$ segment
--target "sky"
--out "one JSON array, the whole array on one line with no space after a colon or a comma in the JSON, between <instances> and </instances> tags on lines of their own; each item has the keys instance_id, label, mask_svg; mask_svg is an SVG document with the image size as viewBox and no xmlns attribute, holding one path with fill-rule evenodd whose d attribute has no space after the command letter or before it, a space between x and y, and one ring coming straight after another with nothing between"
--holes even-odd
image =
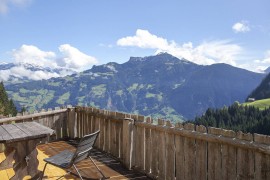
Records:
<instances>
[{"instance_id":1,"label":"sky","mask_svg":"<svg viewBox=\"0 0 270 180\"><path fill-rule=\"evenodd\" d=\"M270 0L225 0L221 1L213 0L168 0L164 1L158 0L51 0L0 0L0 63L9 62L26 62L48 67L60 67L71 68L77 71L88 69L95 65L104 64L110 62L124 63L131 57L141 57L154 55L160 52L167 52L179 58L184 58L197 64L206 65L217 63L225 63L252 71L261 72L270 66Z\"/></svg>"}]
</instances>

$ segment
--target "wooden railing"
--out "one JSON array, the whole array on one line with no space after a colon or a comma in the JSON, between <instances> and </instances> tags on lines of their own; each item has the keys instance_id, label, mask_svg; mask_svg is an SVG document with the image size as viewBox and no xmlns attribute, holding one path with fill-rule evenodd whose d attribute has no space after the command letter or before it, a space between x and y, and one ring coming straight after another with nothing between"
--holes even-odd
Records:
<instances>
[{"instance_id":1,"label":"wooden railing","mask_svg":"<svg viewBox=\"0 0 270 180\"><path fill-rule=\"evenodd\" d=\"M73 108L62 109L14 118L1 120L0 123L20 122L29 121L36 121L56 130L56 135L55 139L60 139L64 137L75 138L79 138L86 134L100 130L100 134L96 144L96 148L109 153L120 160L127 168L135 168L153 178L162 180L179 179L191 180L196 179L270 179L270 136L255 134L248 134L215 128L207 128L203 126L196 126L192 124L177 124L173 125L168 121L158 120L158 124L153 124L152 119L148 117L140 116L108 111L89 107L77 107Z\"/></svg>"},{"instance_id":2,"label":"wooden railing","mask_svg":"<svg viewBox=\"0 0 270 180\"><path fill-rule=\"evenodd\" d=\"M180 179L191 180L198 179L270 179L270 136L255 134L248 134L215 128L207 128L203 126L196 126L192 124L179 124L173 125L168 121L158 120L158 124L153 124L152 119L142 116L125 114L90 108L79 107L69 111L69 120L70 134L73 137L81 137L85 134L93 132L99 129L101 132L96 147L111 154L119 159L127 168L135 168L142 171L150 177L163 180Z\"/></svg>"}]
</instances>

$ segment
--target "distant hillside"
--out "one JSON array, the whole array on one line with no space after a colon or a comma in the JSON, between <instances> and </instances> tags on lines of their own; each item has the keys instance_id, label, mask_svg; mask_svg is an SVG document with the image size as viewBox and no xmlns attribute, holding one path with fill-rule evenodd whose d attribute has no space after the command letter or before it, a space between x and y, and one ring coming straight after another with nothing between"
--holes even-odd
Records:
<instances>
[{"instance_id":1,"label":"distant hillside","mask_svg":"<svg viewBox=\"0 0 270 180\"><path fill-rule=\"evenodd\" d=\"M265 99L270 98L270 72L262 81L252 92L247 98L246 101L249 98L255 98L257 100Z\"/></svg>"},{"instance_id":2,"label":"distant hillside","mask_svg":"<svg viewBox=\"0 0 270 180\"><path fill-rule=\"evenodd\" d=\"M247 98L243 95L250 93L253 87L260 82L263 77L263 74L258 74L242 69L237 68L226 64L215 64L208 66L203 66L196 71L194 71L190 77L181 88L175 89L171 95L172 104L174 108L178 109L185 112L185 117L193 118L197 115L203 114L207 108L217 108L232 104L236 101L243 102ZM173 98L176 93L178 98ZM185 102L183 104L179 102Z\"/></svg>"},{"instance_id":3,"label":"distant hillside","mask_svg":"<svg viewBox=\"0 0 270 180\"><path fill-rule=\"evenodd\" d=\"M265 108L269 108L270 106L270 98L267 99L257 100L253 102L249 102L243 103L244 107L245 105L249 106L253 106L259 108L260 110L264 110Z\"/></svg>"},{"instance_id":4,"label":"distant hillside","mask_svg":"<svg viewBox=\"0 0 270 180\"><path fill-rule=\"evenodd\" d=\"M253 133L257 133L261 134L270 135L270 108L259 109L259 107L252 106L242 105L236 102L231 105L232 106L225 107L218 109L209 108L205 113L205 114L200 117L196 117L194 123L198 125L202 125L206 126L215 127L234 130L235 131L240 131Z\"/></svg>"},{"instance_id":5,"label":"distant hillside","mask_svg":"<svg viewBox=\"0 0 270 180\"><path fill-rule=\"evenodd\" d=\"M111 63L98 66L94 66L90 69L81 73L59 78L53 78L48 80L36 81L29 83L15 84L11 84L7 86L8 93L14 100L18 106L24 106L31 110L66 105L80 105L95 106L101 108L131 113L137 113L177 121L185 119L191 119L198 115L204 113L207 108L211 107L216 108L231 104L236 101L243 102L247 96L259 83L263 79L264 75L237 68L226 64L216 64L208 66L198 65L184 59L179 59L165 53L154 56L144 57L131 57L129 61L123 64Z\"/></svg>"}]
</instances>

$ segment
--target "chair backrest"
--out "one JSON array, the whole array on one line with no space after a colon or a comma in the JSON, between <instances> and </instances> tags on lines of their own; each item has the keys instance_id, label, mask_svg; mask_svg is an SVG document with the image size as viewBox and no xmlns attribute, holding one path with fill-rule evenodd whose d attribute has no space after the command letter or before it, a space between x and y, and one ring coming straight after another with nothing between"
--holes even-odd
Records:
<instances>
[{"instance_id":1,"label":"chair backrest","mask_svg":"<svg viewBox=\"0 0 270 180\"><path fill-rule=\"evenodd\" d=\"M89 134L82 137L78 145L70 164L71 166L74 163L76 163L88 157L91 149L93 148L93 146L95 143L100 132L101 131L96 131L95 133Z\"/></svg>"}]
</instances>

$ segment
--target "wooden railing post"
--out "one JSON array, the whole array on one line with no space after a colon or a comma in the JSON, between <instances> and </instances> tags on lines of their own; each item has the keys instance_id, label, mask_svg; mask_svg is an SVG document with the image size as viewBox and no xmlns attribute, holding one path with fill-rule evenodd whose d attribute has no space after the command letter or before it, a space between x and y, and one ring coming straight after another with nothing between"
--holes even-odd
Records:
<instances>
[{"instance_id":1,"label":"wooden railing post","mask_svg":"<svg viewBox=\"0 0 270 180\"><path fill-rule=\"evenodd\" d=\"M134 123L134 119L129 118L125 118L123 121L123 134L122 138L123 144L122 149L123 147L123 164L129 169L131 169L132 164L133 146L133 133Z\"/></svg>"}]
</instances>

